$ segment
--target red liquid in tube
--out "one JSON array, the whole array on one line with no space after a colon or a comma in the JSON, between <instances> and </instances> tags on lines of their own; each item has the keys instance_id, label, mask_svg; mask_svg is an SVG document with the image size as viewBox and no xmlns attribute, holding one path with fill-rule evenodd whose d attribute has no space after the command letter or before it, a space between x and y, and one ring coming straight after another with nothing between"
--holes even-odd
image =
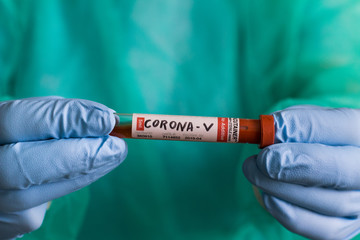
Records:
<instances>
[{"instance_id":1,"label":"red liquid in tube","mask_svg":"<svg viewBox=\"0 0 360 240\"><path fill-rule=\"evenodd\" d=\"M174 115L140 114L117 114L119 120L110 135L122 138L133 138L148 139L169 140L211 142L245 143L258 144L261 149L274 143L275 130L274 123L274 119L272 115L260 115L260 119L248 119L232 118L210 117L178 116Z\"/></svg>"}]
</instances>

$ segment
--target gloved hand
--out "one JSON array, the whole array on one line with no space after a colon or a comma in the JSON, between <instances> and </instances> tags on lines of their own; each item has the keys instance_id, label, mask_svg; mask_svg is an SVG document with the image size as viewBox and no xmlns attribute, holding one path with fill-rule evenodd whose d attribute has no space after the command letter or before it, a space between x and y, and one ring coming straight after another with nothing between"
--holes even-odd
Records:
<instances>
[{"instance_id":1,"label":"gloved hand","mask_svg":"<svg viewBox=\"0 0 360 240\"><path fill-rule=\"evenodd\" d=\"M356 235L360 230L360 109L336 109L306 106L298 106L274 113L276 135L275 144L264 149L256 156L248 157L243 166L243 172L251 183L262 190L262 198L265 208L282 224L291 231L312 239L347 239Z\"/></svg>"},{"instance_id":2,"label":"gloved hand","mask_svg":"<svg viewBox=\"0 0 360 240\"><path fill-rule=\"evenodd\" d=\"M0 102L0 240L14 238L38 228L42 223L46 210L47 202L77 190L88 185L112 170L122 162L127 154L127 147L124 141L115 137L108 136L115 124L115 118L112 110L100 104L86 100L72 99L65 99L57 97L40 97L4 102Z\"/></svg>"}]
</instances>

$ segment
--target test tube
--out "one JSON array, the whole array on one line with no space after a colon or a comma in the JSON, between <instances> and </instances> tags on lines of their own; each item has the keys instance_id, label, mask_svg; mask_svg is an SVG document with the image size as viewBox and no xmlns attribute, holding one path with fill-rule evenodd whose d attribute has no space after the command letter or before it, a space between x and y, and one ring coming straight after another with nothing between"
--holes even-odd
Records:
<instances>
[{"instance_id":1,"label":"test tube","mask_svg":"<svg viewBox=\"0 0 360 240\"><path fill-rule=\"evenodd\" d=\"M236 118L214 117L181 116L177 115L141 114L128 114L116 113L117 119L116 125L110 135L122 138L132 138L147 139L168 140L210 142L245 143L258 144L261 149L274 143L275 128L274 125L274 119L272 115L260 115L260 119L244 119Z\"/></svg>"}]
</instances>

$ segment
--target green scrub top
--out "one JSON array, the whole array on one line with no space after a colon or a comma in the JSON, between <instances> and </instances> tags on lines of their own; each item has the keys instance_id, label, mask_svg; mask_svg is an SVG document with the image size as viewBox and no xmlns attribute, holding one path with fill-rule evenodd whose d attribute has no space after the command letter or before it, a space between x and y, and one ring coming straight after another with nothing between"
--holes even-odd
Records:
<instances>
[{"instance_id":1,"label":"green scrub top","mask_svg":"<svg viewBox=\"0 0 360 240\"><path fill-rule=\"evenodd\" d=\"M240 0L94 0L90 1L44 0L31 1L17 0L1 0L0 5L0 96L2 100L38 96L57 95L70 98L82 98L100 102L121 113L148 113L251 118L296 104L313 104L336 107L341 106L360 107L360 68L359 53L360 49L359 8L357 1L314 1L296 0L292 1ZM257 203L251 186L243 176L241 166L245 158L258 152L257 146L237 144L139 140L127 140L129 151L127 159L116 169L88 187L53 201L40 229L24 236L25 240L118 239L205 239L209 240L258 239L304 239L288 231Z\"/></svg>"}]
</instances>

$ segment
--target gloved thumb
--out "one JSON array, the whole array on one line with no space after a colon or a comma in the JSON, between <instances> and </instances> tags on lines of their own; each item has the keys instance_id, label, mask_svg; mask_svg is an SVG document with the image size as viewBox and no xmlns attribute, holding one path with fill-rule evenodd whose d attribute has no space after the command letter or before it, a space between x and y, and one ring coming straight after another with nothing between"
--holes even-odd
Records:
<instances>
[{"instance_id":1,"label":"gloved thumb","mask_svg":"<svg viewBox=\"0 0 360 240\"><path fill-rule=\"evenodd\" d=\"M337 146L342 145L353 145L360 146L360 110L356 109L342 108L327 108L315 106L295 106L284 110L273 113L275 124L275 143L297 142L304 143L318 143Z\"/></svg>"}]
</instances>

